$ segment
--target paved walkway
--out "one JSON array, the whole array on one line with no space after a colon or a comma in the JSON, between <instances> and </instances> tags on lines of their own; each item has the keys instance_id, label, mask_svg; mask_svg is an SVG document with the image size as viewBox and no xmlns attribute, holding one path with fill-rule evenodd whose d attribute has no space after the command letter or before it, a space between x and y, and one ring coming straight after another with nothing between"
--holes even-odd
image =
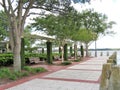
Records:
<instances>
[{"instance_id":1,"label":"paved walkway","mask_svg":"<svg viewBox=\"0 0 120 90\"><path fill-rule=\"evenodd\" d=\"M89 60L82 62L81 62L76 65L74 65L70 67L51 73L48 74L38 78L39 77L30 80L21 84L19 84L15 86L11 87L5 90L99 90L99 84L102 68L102 64L105 63L106 63L107 57L98 57L96 58L90 58Z\"/></svg>"}]
</instances>

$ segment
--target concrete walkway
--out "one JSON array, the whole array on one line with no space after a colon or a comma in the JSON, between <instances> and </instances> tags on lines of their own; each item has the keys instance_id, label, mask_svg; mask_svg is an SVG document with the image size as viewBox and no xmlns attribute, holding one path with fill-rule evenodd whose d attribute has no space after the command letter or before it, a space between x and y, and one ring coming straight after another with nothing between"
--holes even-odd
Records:
<instances>
[{"instance_id":1,"label":"concrete walkway","mask_svg":"<svg viewBox=\"0 0 120 90\"><path fill-rule=\"evenodd\" d=\"M30 80L21 84L19 84L10 88L6 89L7 90L99 90L99 84L102 68L102 66L105 62L106 64L107 57L99 57L95 58L91 58L88 60L84 62L80 62L79 64L69 67L65 69L54 72L47 75L45 75L41 77L33 79Z\"/></svg>"}]
</instances>

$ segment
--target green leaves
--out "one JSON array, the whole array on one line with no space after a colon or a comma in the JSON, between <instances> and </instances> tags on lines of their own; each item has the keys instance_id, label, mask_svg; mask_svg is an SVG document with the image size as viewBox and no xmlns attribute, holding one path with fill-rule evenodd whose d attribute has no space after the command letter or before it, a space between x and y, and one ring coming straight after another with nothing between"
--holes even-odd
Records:
<instances>
[{"instance_id":1,"label":"green leaves","mask_svg":"<svg viewBox=\"0 0 120 90\"><path fill-rule=\"evenodd\" d=\"M6 12L0 11L0 41L5 39L8 35L8 24L9 26L7 19L8 21L7 16L5 13Z\"/></svg>"},{"instance_id":2,"label":"green leaves","mask_svg":"<svg viewBox=\"0 0 120 90\"><path fill-rule=\"evenodd\" d=\"M88 43L92 41L97 40L97 39L100 34L104 34L108 28L112 28L112 25L116 23L112 21L110 22L108 22L107 18L108 19L106 15L101 13L96 12L93 10L85 10L80 13L79 13L73 9L71 7L70 11L66 12L65 14L53 15L49 15L45 17L39 17L33 20L36 22L31 25L38 30L46 31L45 32L49 35L56 36L56 38L60 39L58 40L65 41L67 39L71 39L77 41L81 41L85 43Z\"/></svg>"},{"instance_id":3,"label":"green leaves","mask_svg":"<svg viewBox=\"0 0 120 90\"><path fill-rule=\"evenodd\" d=\"M70 13L66 12L63 16L62 14L58 15L48 15L45 17L38 17L34 19L35 23L32 23L33 28L36 28L36 30L44 31L45 32L49 35L53 36L57 36L55 37L58 38L62 40L64 39L68 39L71 38L72 33L80 28L79 17L77 15L77 11L76 11L73 9L72 9L68 12Z\"/></svg>"},{"instance_id":4,"label":"green leaves","mask_svg":"<svg viewBox=\"0 0 120 90\"><path fill-rule=\"evenodd\" d=\"M80 41L84 43L88 43L95 40L97 37L97 35L93 32L84 28L82 29L81 29L77 32L73 34L72 39L76 41Z\"/></svg>"}]
</instances>

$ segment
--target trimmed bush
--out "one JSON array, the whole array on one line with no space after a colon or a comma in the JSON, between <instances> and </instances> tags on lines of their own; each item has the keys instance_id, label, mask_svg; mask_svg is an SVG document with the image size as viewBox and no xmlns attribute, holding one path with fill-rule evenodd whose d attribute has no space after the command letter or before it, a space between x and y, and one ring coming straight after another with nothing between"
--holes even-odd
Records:
<instances>
[{"instance_id":1,"label":"trimmed bush","mask_svg":"<svg viewBox=\"0 0 120 90\"><path fill-rule=\"evenodd\" d=\"M8 66L13 64L13 54L11 53L5 53L7 54L3 53L5 54L0 54L0 66ZM41 59L46 60L47 58L47 54L45 53L39 53L41 54L37 53L26 53L25 56L25 62L28 63L29 63L29 57L39 57ZM58 53L54 53L53 52L52 57L59 56L61 55Z\"/></svg>"},{"instance_id":2,"label":"trimmed bush","mask_svg":"<svg viewBox=\"0 0 120 90\"><path fill-rule=\"evenodd\" d=\"M3 65L5 66L13 64L13 54L0 54L0 66L4 66Z\"/></svg>"}]
</instances>

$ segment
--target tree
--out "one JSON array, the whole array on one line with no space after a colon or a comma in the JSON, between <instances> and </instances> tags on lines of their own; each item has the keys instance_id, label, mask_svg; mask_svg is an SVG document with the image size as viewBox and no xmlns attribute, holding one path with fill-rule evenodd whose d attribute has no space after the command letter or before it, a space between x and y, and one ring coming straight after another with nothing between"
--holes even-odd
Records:
<instances>
[{"instance_id":1,"label":"tree","mask_svg":"<svg viewBox=\"0 0 120 90\"><path fill-rule=\"evenodd\" d=\"M101 34L109 33L111 32L107 31L108 28L112 28L112 26L115 22L112 21L108 22L108 20L107 16L101 13L95 12L96 11L89 9L91 10L83 10L80 14L79 12L78 17L80 17L80 19L79 19L81 24L81 28L75 33L73 33L72 39L76 41L80 41L84 43L85 43L86 49L86 56L88 56L88 47L90 42L92 41L96 41Z\"/></svg>"},{"instance_id":2,"label":"tree","mask_svg":"<svg viewBox=\"0 0 120 90\"><path fill-rule=\"evenodd\" d=\"M40 9L42 11L46 11L55 12L53 13L58 12L56 13L60 12L65 13L63 12L68 10L67 7L69 7L71 2L71 0L1 0L0 4L3 8L5 12L7 15L9 24L10 40L11 45L14 57L13 56L14 62L14 70L17 71L21 71L21 60L20 56L21 46L21 37L25 35L24 34L23 32L25 23L27 16L29 16L31 14L36 14L36 12L30 12L30 10L34 8L35 9ZM41 15L43 13L37 13Z\"/></svg>"},{"instance_id":3,"label":"tree","mask_svg":"<svg viewBox=\"0 0 120 90\"><path fill-rule=\"evenodd\" d=\"M82 29L81 29L75 33L73 35L72 39L76 41L80 41L80 42L84 43L86 48L85 47L86 53L87 58L88 56L88 48L92 41L96 40L96 38L98 38L96 34L90 30L91 31L89 31L84 28Z\"/></svg>"},{"instance_id":4,"label":"tree","mask_svg":"<svg viewBox=\"0 0 120 90\"><path fill-rule=\"evenodd\" d=\"M103 35L111 33L111 32L107 30L112 28L112 26L116 23L113 21L108 21L108 17L104 14L96 12L93 10L85 10L82 12L82 16L83 18L82 19L83 23L83 27L90 31L94 32L97 37L96 39L95 37L95 48L96 46L96 41L100 35ZM95 49L95 56L97 56L96 47Z\"/></svg>"},{"instance_id":5,"label":"tree","mask_svg":"<svg viewBox=\"0 0 120 90\"><path fill-rule=\"evenodd\" d=\"M76 12L73 8L69 8L69 12L68 10L65 14L64 12L64 15L60 13L59 15L55 15L51 14L52 15L48 15L45 17L38 17L33 20L36 22L32 23L32 26L36 28L36 30L40 30L44 31L47 35L55 36L58 41L60 41L60 45L62 49L61 48L62 52L62 62L63 60L64 46L67 42L67 40L71 38L72 34L73 33L80 28L80 25L77 25L80 23L76 22L78 20L78 16L76 19L77 12L77 10Z\"/></svg>"}]
</instances>

